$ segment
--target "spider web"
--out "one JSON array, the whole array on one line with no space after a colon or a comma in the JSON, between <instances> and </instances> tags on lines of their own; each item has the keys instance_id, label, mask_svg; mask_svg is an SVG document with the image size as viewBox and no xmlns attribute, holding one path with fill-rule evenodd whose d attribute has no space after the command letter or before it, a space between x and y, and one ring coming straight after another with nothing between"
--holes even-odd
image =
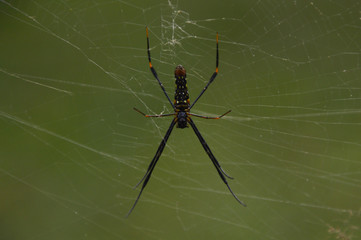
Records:
<instances>
[{"instance_id":1,"label":"spider web","mask_svg":"<svg viewBox=\"0 0 361 240\"><path fill-rule=\"evenodd\" d=\"M0 183L1 203L0 239L212 239L360 239L361 179L360 142L361 96L361 10L359 1L221 1L8 1L0 0L1 31L0 40L1 108ZM147 119L131 109L136 107L149 114L169 113L172 109L151 73L147 62L145 29L148 25L153 64L170 97L174 94L173 70L180 63L186 68L191 101L195 99L209 79L215 68L215 32L219 33L220 60L219 75L192 110L196 114L216 116L232 109L231 113L221 120L193 119L224 170L236 179L228 181L237 196L248 205L246 209L234 200L191 129L174 129L150 181L132 215L125 218L139 191L132 189L143 175L170 123L171 118Z\"/></svg>"}]
</instances>

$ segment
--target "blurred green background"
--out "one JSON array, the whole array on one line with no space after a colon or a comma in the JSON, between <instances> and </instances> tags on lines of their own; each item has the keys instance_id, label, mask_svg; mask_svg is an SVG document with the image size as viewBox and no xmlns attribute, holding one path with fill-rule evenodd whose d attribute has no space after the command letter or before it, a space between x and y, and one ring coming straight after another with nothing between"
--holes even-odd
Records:
<instances>
[{"instance_id":1,"label":"blurred green background","mask_svg":"<svg viewBox=\"0 0 361 240\"><path fill-rule=\"evenodd\" d=\"M0 1L0 239L262 239L360 239L361 205L361 5L360 1L182 1ZM186 67L191 101L202 89L215 69L215 36L219 32L220 62L219 75L192 111L199 114L218 115L232 108L232 113L220 120L193 119L224 169L236 179L229 181L231 188L248 207L244 208L233 199L191 129L175 129L138 204L129 218L125 218L140 190L133 188L143 175L170 123L170 118L147 119L131 109L136 107L152 115L172 110L147 65L145 25L148 25L153 63L170 96L174 95L174 67L180 63Z\"/></svg>"}]
</instances>

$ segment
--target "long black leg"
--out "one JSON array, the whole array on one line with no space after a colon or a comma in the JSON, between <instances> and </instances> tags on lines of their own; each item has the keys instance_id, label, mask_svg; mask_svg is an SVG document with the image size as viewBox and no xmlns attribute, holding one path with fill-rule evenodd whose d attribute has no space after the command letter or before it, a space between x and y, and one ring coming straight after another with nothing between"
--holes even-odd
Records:
<instances>
[{"instance_id":1,"label":"long black leg","mask_svg":"<svg viewBox=\"0 0 361 240\"><path fill-rule=\"evenodd\" d=\"M218 172L220 176L223 181L227 186L229 190L234 197L238 202L244 206L246 206L246 204L245 204L240 200L238 198L233 192L228 184L228 183L225 177L226 176L230 178L224 171L221 167L219 163L214 156L210 149L208 145L200 133L195 124L191 118L190 117L188 121L198 138L202 145L204 149L212 161Z\"/></svg>"},{"instance_id":2,"label":"long black leg","mask_svg":"<svg viewBox=\"0 0 361 240\"><path fill-rule=\"evenodd\" d=\"M151 58L149 46L149 38L148 29L146 26L147 43L147 49L149 64L150 69L152 73L157 80L159 84L167 98L169 102L175 111L175 107L168 95L162 83L159 79L156 71L152 65L151 60Z\"/></svg>"},{"instance_id":3,"label":"long black leg","mask_svg":"<svg viewBox=\"0 0 361 240\"><path fill-rule=\"evenodd\" d=\"M212 76L211 77L209 81L202 91L191 105L189 108L190 110L193 107L198 100L203 94L207 89L209 85L213 82L216 77L218 73L218 65L219 59L218 42L218 34L217 32L216 39L216 69Z\"/></svg>"},{"instance_id":4,"label":"long black leg","mask_svg":"<svg viewBox=\"0 0 361 240\"><path fill-rule=\"evenodd\" d=\"M169 128L168 128L167 132L164 137L160 144L156 153L148 168L146 173L144 176L136 186L136 187L141 183L143 182L143 184L139 194L134 204L128 213L127 216L128 217L131 213L135 207L141 195L149 180L157 162L159 159L163 151L167 141L176 123L176 118L174 118L171 123Z\"/></svg>"},{"instance_id":5,"label":"long black leg","mask_svg":"<svg viewBox=\"0 0 361 240\"><path fill-rule=\"evenodd\" d=\"M233 177L232 177L225 173L225 172L222 168L219 163L214 156L210 149L208 145L200 133L195 124L191 118L189 118L188 122L189 122L198 138L206 152L209 156L213 163L217 169L218 170L222 173L221 176L222 177L226 176L227 177L231 179L233 179Z\"/></svg>"}]
</instances>

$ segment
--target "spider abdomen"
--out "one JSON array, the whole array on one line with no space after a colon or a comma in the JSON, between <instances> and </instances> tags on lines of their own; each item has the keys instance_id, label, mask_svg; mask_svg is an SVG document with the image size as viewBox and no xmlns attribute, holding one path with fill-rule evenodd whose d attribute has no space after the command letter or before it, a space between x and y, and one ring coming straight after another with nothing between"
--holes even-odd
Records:
<instances>
[{"instance_id":1,"label":"spider abdomen","mask_svg":"<svg viewBox=\"0 0 361 240\"><path fill-rule=\"evenodd\" d=\"M186 75L186 71L184 67L182 65L178 65L175 70L175 82L176 86L175 93L175 99L174 101L176 110L177 109L183 111L189 108L190 101L189 100L189 95L187 85Z\"/></svg>"}]
</instances>

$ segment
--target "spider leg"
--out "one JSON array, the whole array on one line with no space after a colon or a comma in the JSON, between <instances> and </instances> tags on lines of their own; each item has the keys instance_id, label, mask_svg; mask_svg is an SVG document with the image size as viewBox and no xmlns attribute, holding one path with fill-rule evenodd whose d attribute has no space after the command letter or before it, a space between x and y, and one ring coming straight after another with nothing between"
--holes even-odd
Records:
<instances>
[{"instance_id":1,"label":"spider leg","mask_svg":"<svg viewBox=\"0 0 361 240\"><path fill-rule=\"evenodd\" d=\"M173 108L174 110L175 108L175 107L168 95L162 83L159 79L156 71L152 65L151 60L150 50L149 48L150 44L149 43L149 38L148 29L146 26L147 43L147 49L149 64L150 69L152 73L157 80L159 84L167 98L169 102Z\"/></svg>"},{"instance_id":2,"label":"spider leg","mask_svg":"<svg viewBox=\"0 0 361 240\"><path fill-rule=\"evenodd\" d=\"M223 177L225 176L231 179L233 179L233 177L229 176L222 168L219 163L214 156L210 149L208 145L200 133L195 124L191 118L189 118L188 122L189 122L198 138L207 154L208 154L214 165L221 173L221 177Z\"/></svg>"},{"instance_id":3,"label":"spider leg","mask_svg":"<svg viewBox=\"0 0 361 240\"><path fill-rule=\"evenodd\" d=\"M206 152L212 161L218 172L220 176L223 181L227 186L229 190L234 197L241 205L246 206L233 192L228 184L228 183L225 177L226 176L230 178L232 178L231 177L227 175L221 167L219 163L214 156L210 149L208 145L200 133L195 124L191 118L188 118L188 121L197 136L203 147Z\"/></svg>"},{"instance_id":4,"label":"spider leg","mask_svg":"<svg viewBox=\"0 0 361 240\"><path fill-rule=\"evenodd\" d=\"M217 117L211 117L199 115L190 113L188 113L188 115L197 117L207 119L219 119L231 112L231 110L230 110L225 113Z\"/></svg>"},{"instance_id":5,"label":"spider leg","mask_svg":"<svg viewBox=\"0 0 361 240\"><path fill-rule=\"evenodd\" d=\"M133 109L144 116L145 117L162 117L173 116L176 114L174 113L165 114L153 115L148 115L142 112L138 109L134 107Z\"/></svg>"},{"instance_id":6,"label":"spider leg","mask_svg":"<svg viewBox=\"0 0 361 240\"><path fill-rule=\"evenodd\" d=\"M218 73L219 54L218 47L218 34L217 32L216 39L216 69L214 73L212 75L209 81L206 85L202 91L191 105L189 108L190 110L193 107L198 100L203 94L207 89L209 85L213 82L216 77Z\"/></svg>"},{"instance_id":7,"label":"spider leg","mask_svg":"<svg viewBox=\"0 0 361 240\"><path fill-rule=\"evenodd\" d=\"M136 186L136 188L139 184L143 182L142 187L138 196L135 202L130 210L127 215L127 217L129 216L135 207L141 195L149 180L157 162L159 159L163 151L167 141L176 123L177 120L178 119L174 118L171 123L163 139L160 144L156 153L148 168L146 173L144 176Z\"/></svg>"}]
</instances>

